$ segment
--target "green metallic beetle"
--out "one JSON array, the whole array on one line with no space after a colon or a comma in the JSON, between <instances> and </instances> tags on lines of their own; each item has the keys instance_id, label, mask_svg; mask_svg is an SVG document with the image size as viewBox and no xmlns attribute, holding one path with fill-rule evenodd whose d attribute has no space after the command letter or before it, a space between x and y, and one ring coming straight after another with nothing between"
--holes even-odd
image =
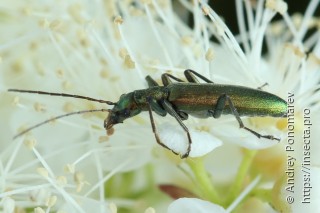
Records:
<instances>
[{"instance_id":1,"label":"green metallic beetle","mask_svg":"<svg viewBox=\"0 0 320 213\"><path fill-rule=\"evenodd\" d=\"M240 116L263 117L261 116L278 117L287 117L287 102L276 95L257 89L253 89L241 86L215 84L211 81L203 76L192 70L185 70L184 74L188 82L186 82L167 73L162 74L162 78L163 86L159 86L158 83L149 76L146 77L149 88L135 91L121 95L119 101L115 103L110 101L95 99L83 96L61 93L52 93L40 91L9 89L10 92L18 92L35 93L48 95L70 97L84 99L115 106L111 109L87 110L65 114L45 121L29 128L15 136L16 138L37 127L56 119L70 115L77 114L100 111L108 111L109 113L103 124L106 130L111 130L114 125L119 123L144 111L148 111L154 135L158 144L170 150L167 146L162 143L157 132L152 112L164 117L168 113L175 118L187 134L188 140L188 150L180 157L185 158L189 156L192 142L189 131L182 121L188 119L188 115L200 118L210 118L208 117L218 118L223 114L233 114L236 118L241 128L245 129L260 138L264 138L272 140L281 140L271 135L262 135L244 126ZM200 79L206 83L200 83L197 78ZM172 80L176 81L174 84Z\"/></svg>"}]
</instances>

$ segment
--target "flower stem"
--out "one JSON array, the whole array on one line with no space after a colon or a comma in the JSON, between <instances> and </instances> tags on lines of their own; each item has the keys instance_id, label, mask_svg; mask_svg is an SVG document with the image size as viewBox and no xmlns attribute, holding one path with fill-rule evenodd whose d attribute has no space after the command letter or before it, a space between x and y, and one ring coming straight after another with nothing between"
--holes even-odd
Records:
<instances>
[{"instance_id":1,"label":"flower stem","mask_svg":"<svg viewBox=\"0 0 320 213\"><path fill-rule=\"evenodd\" d=\"M243 187L246 176L247 177L249 169L255 156L257 152L256 150L249 150L245 149L244 152L244 158L243 158L237 173L235 180L232 185L230 189L229 193L225 201L225 204L228 205L239 195L244 186Z\"/></svg>"},{"instance_id":2,"label":"flower stem","mask_svg":"<svg viewBox=\"0 0 320 213\"><path fill-rule=\"evenodd\" d=\"M210 201L218 204L221 203L221 199L219 197L217 192L212 183L212 181L205 169L203 158L194 158L187 160L187 162L193 173L195 178L195 182L198 184L199 190L201 193L204 199L206 199L210 200Z\"/></svg>"},{"instance_id":3,"label":"flower stem","mask_svg":"<svg viewBox=\"0 0 320 213\"><path fill-rule=\"evenodd\" d=\"M259 197L262 201L271 203L272 201L272 190L270 189L255 189L257 190L253 190L250 194L250 195L255 197Z\"/></svg>"}]
</instances>

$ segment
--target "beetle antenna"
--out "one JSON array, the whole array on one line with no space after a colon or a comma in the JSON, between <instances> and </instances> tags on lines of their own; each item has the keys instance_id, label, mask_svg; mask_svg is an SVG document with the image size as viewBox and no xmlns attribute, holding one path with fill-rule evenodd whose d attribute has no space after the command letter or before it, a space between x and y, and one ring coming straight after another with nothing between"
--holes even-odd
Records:
<instances>
[{"instance_id":1,"label":"beetle antenna","mask_svg":"<svg viewBox=\"0 0 320 213\"><path fill-rule=\"evenodd\" d=\"M65 117L78 114L82 114L96 112L109 112L112 110L108 109L96 109L92 110L86 110L73 112L65 114L60 115L44 121L34 125L24 130L13 137L13 141L14 140L19 137L32 130L43 125L55 120Z\"/></svg>"},{"instance_id":2,"label":"beetle antenna","mask_svg":"<svg viewBox=\"0 0 320 213\"><path fill-rule=\"evenodd\" d=\"M44 95L59 96L66 97L70 97L74 98L83 99L87 100L101 103L105 103L109 105L115 105L116 103L109 101L99 99L89 98L91 97L77 95L65 93L57 93L41 91L29 90L12 89L8 89L8 92L12 92L27 93L32 93Z\"/></svg>"}]
</instances>

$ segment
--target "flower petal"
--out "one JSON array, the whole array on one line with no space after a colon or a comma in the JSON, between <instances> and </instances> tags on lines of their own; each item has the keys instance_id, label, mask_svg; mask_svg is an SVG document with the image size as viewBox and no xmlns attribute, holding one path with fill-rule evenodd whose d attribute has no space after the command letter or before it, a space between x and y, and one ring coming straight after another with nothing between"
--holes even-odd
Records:
<instances>
[{"instance_id":1,"label":"flower petal","mask_svg":"<svg viewBox=\"0 0 320 213\"><path fill-rule=\"evenodd\" d=\"M169 205L167 213L175 213L179 212L190 213L208 213L206 212L215 213L226 213L227 211L222 207L218 205L212 203L208 201L200 200L202 199L190 198L180 198Z\"/></svg>"},{"instance_id":2,"label":"flower petal","mask_svg":"<svg viewBox=\"0 0 320 213\"><path fill-rule=\"evenodd\" d=\"M188 144L187 135L180 126L167 123L160 125L159 130L160 138L165 145L175 152L181 155L185 154L187 150ZM221 146L222 142L211 134L207 132L193 129L190 128L189 131L192 139L191 150L189 156L192 157L199 157L204 155L210 152L217 147Z\"/></svg>"}]
</instances>

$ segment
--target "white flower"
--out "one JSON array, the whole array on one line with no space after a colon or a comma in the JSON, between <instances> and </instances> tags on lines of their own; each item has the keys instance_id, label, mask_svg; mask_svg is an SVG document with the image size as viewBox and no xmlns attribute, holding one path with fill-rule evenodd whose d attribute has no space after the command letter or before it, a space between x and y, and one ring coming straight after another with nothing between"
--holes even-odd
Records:
<instances>
[{"instance_id":1,"label":"white flower","mask_svg":"<svg viewBox=\"0 0 320 213\"><path fill-rule=\"evenodd\" d=\"M169 147L175 152L183 155L187 151L188 147L188 141L184 131L180 126L176 126L169 123L165 123L160 126L159 131L160 137L164 144ZM210 152L217 147L221 146L222 142L218 138L214 137L209 133L205 131L195 130L191 129L190 131L192 142L191 146L191 150L189 154L190 157L200 157Z\"/></svg>"},{"instance_id":2,"label":"white flower","mask_svg":"<svg viewBox=\"0 0 320 213\"><path fill-rule=\"evenodd\" d=\"M319 21L312 16L320 1L312 0L303 16L290 17L287 13L287 4L280 0L257 1L254 6L251 1L236 1L240 31L240 35L234 36L219 16L203 1L180 1L182 8L192 13L194 24L192 28L177 16L171 1L82 1L74 2L59 0L55 1L13 1L0 4L0 61L1 116L0 209L7 212L22 209L33 209L37 212L115 212L127 209L138 212L153 212L152 206L160 212L164 212L169 204L162 198L154 195L154 186L169 183L173 185L166 193L170 195L182 188L194 196L193 200L180 199L170 205L169 212L181 207L187 202L192 208L200 205L202 212L221 211L231 211L237 207L247 205L256 210L275 208L280 211L283 206L277 204L282 202L285 195L269 197L272 191L278 190L277 179L285 176L287 135L286 118L241 118L246 126L262 134L273 135L282 139L281 143L260 139L240 127L234 115L222 116L218 120L189 118L184 124L188 127L194 142L191 147L190 157L208 156L204 158L183 160L157 145L147 111L116 125L114 135L107 135L102 123L108 113L89 113L82 116L71 116L48 123L14 140L12 136L18 132L51 117L74 111L93 109L109 109L114 106L77 99L30 94L8 93L7 88L26 89L76 94L116 102L122 94L146 88L145 76L149 75L160 84L161 74L168 72L184 80L183 71L191 68L216 83L238 85L257 88L267 82L263 89L286 100L289 92L294 93L295 101L297 138L303 136L303 108L311 109L312 131L311 156L313 166L318 165L320 160L315 153L319 145L314 143L319 134L316 128L319 117L319 73L320 41L318 32L308 31L312 27L316 27ZM162 117L153 113L160 137L168 147L182 155L186 151L187 136L175 119L169 116ZM303 159L303 153L293 152L297 160L295 166L298 171ZM278 12L283 18L275 23L270 21ZM319 187L312 181L315 196L319 195ZM266 41L267 55L262 54L263 41ZM297 142L291 147L297 151L303 146ZM255 182L257 175L261 176L260 182ZM254 199L246 199L249 193ZM273 148L258 151L269 146ZM211 42L213 37L219 42ZM296 185L302 187L301 181Z\"/></svg>"}]
</instances>

